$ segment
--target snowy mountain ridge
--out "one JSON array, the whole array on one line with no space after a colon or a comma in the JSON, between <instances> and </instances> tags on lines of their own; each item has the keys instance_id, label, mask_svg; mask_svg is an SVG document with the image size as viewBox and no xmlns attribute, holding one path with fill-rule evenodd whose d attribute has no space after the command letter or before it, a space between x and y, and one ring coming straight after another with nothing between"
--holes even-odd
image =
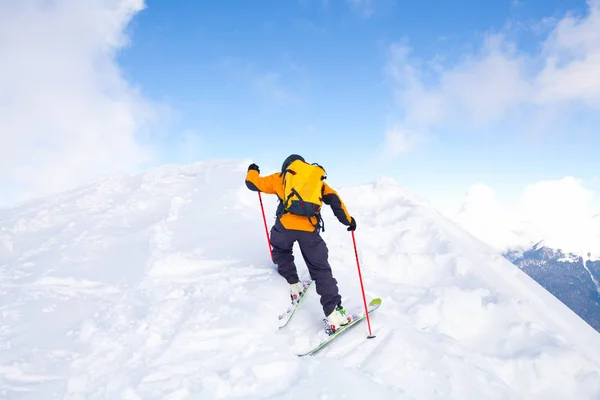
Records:
<instances>
[{"instance_id":1,"label":"snowy mountain ridge","mask_svg":"<svg viewBox=\"0 0 600 400\"><path fill-rule=\"evenodd\" d=\"M504 253L505 257L515 264L581 317L600 333L600 261L587 260L571 253L566 254L559 249L551 249L541 242L524 251L511 251Z\"/></svg>"},{"instance_id":2,"label":"snowy mountain ridge","mask_svg":"<svg viewBox=\"0 0 600 400\"><path fill-rule=\"evenodd\" d=\"M315 345L323 334L322 315L316 292L310 293L288 330L278 331L277 315L287 308L287 286L270 261L257 194L247 190L243 182L249 160L219 160L185 165L167 165L137 176L118 175L63 194L0 209L0 394L12 399L149 398L179 399L264 398L329 397L398 399L469 398L504 399L596 399L600 397L600 335L514 265L386 177L370 184L336 188L358 224L356 237L367 298L381 297L384 303L371 320L376 339L366 340L366 324L357 326L315 357L297 358L294 353ZM346 308L360 310L362 303L351 238L326 207L324 236ZM262 196L269 225L274 221L275 196ZM296 248L299 273L306 278L306 269Z\"/></svg>"}]
</instances>

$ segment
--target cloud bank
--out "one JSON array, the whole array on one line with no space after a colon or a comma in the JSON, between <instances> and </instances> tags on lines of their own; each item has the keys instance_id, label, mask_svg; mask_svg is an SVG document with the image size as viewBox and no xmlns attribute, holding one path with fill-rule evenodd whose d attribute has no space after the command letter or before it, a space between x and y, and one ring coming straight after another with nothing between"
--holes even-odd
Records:
<instances>
[{"instance_id":1,"label":"cloud bank","mask_svg":"<svg viewBox=\"0 0 600 400\"><path fill-rule=\"evenodd\" d=\"M566 177L562 179L542 181L526 186L520 196L513 202L502 201L490 187L480 184L471 186L467 192L461 208L452 218L477 237L500 250L525 247L542 240L549 246L584 255L591 251L598 258L598 243L600 243L600 220L594 216L599 210L594 207L594 192L584 186L582 181L571 177Z\"/></svg>"},{"instance_id":2,"label":"cloud bank","mask_svg":"<svg viewBox=\"0 0 600 400\"><path fill-rule=\"evenodd\" d=\"M141 145L139 134L151 117L151 105L122 76L116 60L118 51L128 44L125 30L132 17L145 7L143 0L67 0L51 2L40 0L0 1L0 129L0 184L3 188L1 202L68 189L100 174L135 168L149 159L150 153Z\"/></svg>"},{"instance_id":3,"label":"cloud bank","mask_svg":"<svg viewBox=\"0 0 600 400\"><path fill-rule=\"evenodd\" d=\"M588 12L585 16L567 15L553 24L539 46L539 51L533 54L519 51L517 44L508 41L506 32L488 34L478 52L466 55L457 63L451 66L441 64L438 60L424 61L411 58L412 49L405 43L397 43L390 46L386 72L392 83L395 98L399 111L395 130L410 131L424 137L436 129L451 126L460 130L483 131L490 128L504 128L508 131L539 133L551 130L559 123L572 120L578 111L584 109L592 111L600 111L600 21L600 0L588 1ZM388 142L395 140L394 135L386 134Z\"/></svg>"}]
</instances>

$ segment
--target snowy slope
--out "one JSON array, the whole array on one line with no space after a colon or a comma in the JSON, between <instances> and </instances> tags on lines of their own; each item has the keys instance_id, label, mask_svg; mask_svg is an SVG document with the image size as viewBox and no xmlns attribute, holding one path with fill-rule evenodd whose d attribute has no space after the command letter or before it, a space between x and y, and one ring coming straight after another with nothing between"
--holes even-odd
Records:
<instances>
[{"instance_id":1,"label":"snowy slope","mask_svg":"<svg viewBox=\"0 0 600 400\"><path fill-rule=\"evenodd\" d=\"M365 399L600 399L600 335L511 263L387 179L339 190L359 225L356 234L367 297L381 296L384 304L371 320L376 339L366 340L366 323L350 331L317 356L299 359L293 355L317 343L322 326L320 306L314 288L288 330L277 332L277 315L287 307L287 288L270 263L257 194L246 190L243 181L248 161L219 161L180 166L167 166L136 177L117 176L68 193L0 210L0 394L9 399L185 399L256 398ZM362 303L350 233L327 210L325 239L347 308L360 310ZM273 196L263 196L270 224L276 204ZM306 277L305 266L297 256L300 273Z\"/></svg>"}]
</instances>

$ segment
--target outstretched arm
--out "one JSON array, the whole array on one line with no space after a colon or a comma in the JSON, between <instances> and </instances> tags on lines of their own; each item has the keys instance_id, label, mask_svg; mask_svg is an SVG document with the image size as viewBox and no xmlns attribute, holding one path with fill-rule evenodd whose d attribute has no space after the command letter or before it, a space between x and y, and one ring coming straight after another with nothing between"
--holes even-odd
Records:
<instances>
[{"instance_id":1,"label":"outstretched arm","mask_svg":"<svg viewBox=\"0 0 600 400\"><path fill-rule=\"evenodd\" d=\"M259 192L263 192L269 194L276 194L276 185L278 176L278 172L264 177L260 177L260 173L258 167L253 163L249 168L246 177L245 181L246 185L250 190Z\"/></svg>"},{"instance_id":2,"label":"outstretched arm","mask_svg":"<svg viewBox=\"0 0 600 400\"><path fill-rule=\"evenodd\" d=\"M350 215L347 210L343 202L337 192L324 182L323 197L323 202L331 207L334 214L341 223L347 226L351 226L355 223Z\"/></svg>"}]
</instances>

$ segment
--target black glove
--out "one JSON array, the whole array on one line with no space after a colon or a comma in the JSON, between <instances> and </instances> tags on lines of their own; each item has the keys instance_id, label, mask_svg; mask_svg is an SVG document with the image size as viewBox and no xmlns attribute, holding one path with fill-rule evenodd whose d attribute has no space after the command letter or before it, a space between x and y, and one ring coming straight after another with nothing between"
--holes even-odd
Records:
<instances>
[{"instance_id":1,"label":"black glove","mask_svg":"<svg viewBox=\"0 0 600 400\"><path fill-rule=\"evenodd\" d=\"M355 217L351 217L351 219L350 226L346 229L349 231L355 231L356 229L356 222L354 218Z\"/></svg>"},{"instance_id":2,"label":"black glove","mask_svg":"<svg viewBox=\"0 0 600 400\"><path fill-rule=\"evenodd\" d=\"M257 165L253 163L250 166L249 164L248 171L253 170L255 170L260 173L260 171L258 165Z\"/></svg>"}]
</instances>

